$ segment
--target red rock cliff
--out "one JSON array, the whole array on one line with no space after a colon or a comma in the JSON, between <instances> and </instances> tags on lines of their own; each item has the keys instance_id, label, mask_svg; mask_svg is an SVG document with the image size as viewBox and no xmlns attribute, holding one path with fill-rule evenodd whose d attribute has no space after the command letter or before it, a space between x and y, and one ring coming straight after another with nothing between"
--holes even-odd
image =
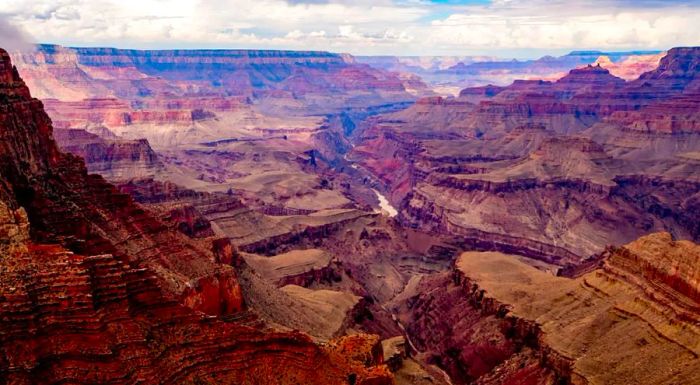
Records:
<instances>
[{"instance_id":1,"label":"red rock cliff","mask_svg":"<svg viewBox=\"0 0 700 385\"><path fill-rule=\"evenodd\" d=\"M61 153L53 140L51 123L38 100L32 99L5 51L0 50L0 377L8 384L53 383L142 383L146 384L191 383L265 384L269 383L344 384L352 377L357 384L392 384L391 376L378 360L364 363L334 347L322 348L300 333L271 333L203 314L232 314L244 308L234 268L216 263L215 254L173 231L98 176L88 175L81 159Z\"/></svg>"}]
</instances>

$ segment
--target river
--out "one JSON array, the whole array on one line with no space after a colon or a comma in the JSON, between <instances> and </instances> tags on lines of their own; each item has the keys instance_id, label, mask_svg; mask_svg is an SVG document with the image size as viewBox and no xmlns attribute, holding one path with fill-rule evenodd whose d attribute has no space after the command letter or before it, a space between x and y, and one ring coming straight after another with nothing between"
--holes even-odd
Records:
<instances>
[{"instance_id":1,"label":"river","mask_svg":"<svg viewBox=\"0 0 700 385\"><path fill-rule=\"evenodd\" d=\"M389 202L387 198L378 191L376 189L372 189L376 195L379 201L380 209L385 212L391 217L395 217L398 213L398 212Z\"/></svg>"}]
</instances>

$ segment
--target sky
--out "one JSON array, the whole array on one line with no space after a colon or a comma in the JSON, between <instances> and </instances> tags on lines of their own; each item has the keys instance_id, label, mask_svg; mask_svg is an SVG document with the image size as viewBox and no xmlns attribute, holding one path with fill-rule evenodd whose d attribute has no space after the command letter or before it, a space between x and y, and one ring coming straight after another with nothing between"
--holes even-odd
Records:
<instances>
[{"instance_id":1,"label":"sky","mask_svg":"<svg viewBox=\"0 0 700 385\"><path fill-rule=\"evenodd\" d=\"M192 48L238 48L322 50L360 55L483 55L521 58L564 53L572 50L591 49L614 51L639 49L664 50L675 46L700 45L700 1L657 0L375 0L73 0L0 0L0 47L24 46L28 43L51 43L69 46L103 46L144 49Z\"/></svg>"}]
</instances>

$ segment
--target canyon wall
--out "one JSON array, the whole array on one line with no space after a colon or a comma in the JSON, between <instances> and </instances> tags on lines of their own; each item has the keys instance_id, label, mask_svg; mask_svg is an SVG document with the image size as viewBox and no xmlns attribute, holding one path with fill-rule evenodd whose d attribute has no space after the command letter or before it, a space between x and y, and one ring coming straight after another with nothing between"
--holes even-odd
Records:
<instances>
[{"instance_id":1,"label":"canyon wall","mask_svg":"<svg viewBox=\"0 0 700 385\"><path fill-rule=\"evenodd\" d=\"M574 279L557 277L526 264L521 257L492 252L466 252L458 259L453 273L424 277L413 293L407 293L394 306L412 337L413 342L425 359L442 367L459 383L500 384L506 383L637 384L697 383L698 328L695 324L699 313L695 280L698 246L688 241L674 241L668 233L657 233L639 239L623 247L608 249L601 257L598 267Z\"/></svg>"},{"instance_id":2,"label":"canyon wall","mask_svg":"<svg viewBox=\"0 0 700 385\"><path fill-rule=\"evenodd\" d=\"M308 95L336 93L341 95L349 91L364 91L394 93L399 97L408 95L407 90L421 85L416 81L410 86L396 74L357 63L350 56L324 52L302 51L228 50L127 50L107 48L73 48L51 45L38 45L34 51L13 53L17 65L38 97L42 99L50 98L68 101L111 97L120 99L133 100L141 98L196 95L224 97L239 96L259 98L284 96L301 97Z\"/></svg>"},{"instance_id":3,"label":"canyon wall","mask_svg":"<svg viewBox=\"0 0 700 385\"><path fill-rule=\"evenodd\" d=\"M322 348L304 334L265 331L217 316L239 314L245 306L235 268L221 263L208 246L173 230L98 175L88 175L82 159L60 152L53 139L51 122L39 101L32 98L5 51L0 52L0 210L2 263L0 284L2 321L0 376L10 383L46 383L79 381L121 383L251 383L388 384L393 380L373 345L376 338L362 335L334 342Z\"/></svg>"},{"instance_id":4,"label":"canyon wall","mask_svg":"<svg viewBox=\"0 0 700 385\"><path fill-rule=\"evenodd\" d=\"M576 264L604 250L607 245L622 245L652 231L669 231L679 238L698 241L697 213L700 137L696 129L697 75L700 52L699 48L673 48L665 54L656 67L633 80L622 80L600 65L590 65L573 69L557 80L517 80L508 86L486 86L464 89L457 98L434 97L421 99L406 110L371 118L357 129L353 135L356 145L348 156L373 175L388 192L390 202L400 209L399 218L405 226L454 237L454 244L480 249L519 253L560 265Z\"/></svg>"}]
</instances>

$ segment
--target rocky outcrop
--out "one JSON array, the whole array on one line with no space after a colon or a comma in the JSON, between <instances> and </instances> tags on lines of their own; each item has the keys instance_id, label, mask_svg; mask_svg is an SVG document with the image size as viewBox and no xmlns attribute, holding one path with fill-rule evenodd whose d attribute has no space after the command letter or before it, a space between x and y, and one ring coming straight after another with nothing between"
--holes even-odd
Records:
<instances>
[{"instance_id":1,"label":"rocky outcrop","mask_svg":"<svg viewBox=\"0 0 700 385\"><path fill-rule=\"evenodd\" d=\"M483 253L464 253L457 263L460 282L465 282L469 292L478 293L478 301L486 307L498 309L505 319L512 318L516 324L531 324L525 330L536 331L539 352L547 352L542 364L575 384L620 383L697 382L692 373L697 370L698 330L695 325L699 314L694 289L694 268L690 267L697 258L697 245L690 242L676 242L665 232L644 237L621 248L613 248L606 253L602 266L575 279L557 278L526 265L511 256ZM614 358L618 363L614 368L600 364ZM638 359L648 363L643 369L636 365ZM618 336L621 331L627 336L624 342ZM658 368L673 369L659 372ZM669 356L669 349L677 352Z\"/></svg>"},{"instance_id":2,"label":"rocky outcrop","mask_svg":"<svg viewBox=\"0 0 700 385\"><path fill-rule=\"evenodd\" d=\"M324 342L347 334L355 324L355 320L367 312L367 304L365 300L351 293L325 289L311 289L293 285L282 286L281 291L294 299L299 311L306 313L306 317L322 320L318 325L307 324L301 329ZM381 354L376 357L382 358Z\"/></svg>"},{"instance_id":3,"label":"rocky outcrop","mask_svg":"<svg viewBox=\"0 0 700 385\"><path fill-rule=\"evenodd\" d=\"M159 211L163 213L162 218L164 222L173 224L177 230L192 238L204 238L216 235L210 223L192 204L167 204L158 207Z\"/></svg>"},{"instance_id":4,"label":"rocky outcrop","mask_svg":"<svg viewBox=\"0 0 700 385\"><path fill-rule=\"evenodd\" d=\"M3 260L3 266L15 266L12 270L3 269L0 293L4 300L0 308L2 328L0 346L4 359L0 364L0 375L11 383L52 383L58 381L128 383L135 381L146 383L291 383L346 384L348 376L356 376L358 384L390 383L389 374L376 365L382 362L355 359L361 346L351 355L336 347L321 348L301 333L266 333L235 323L227 323L198 314L162 295L157 278L146 269L125 265L109 255L83 257L56 246L29 245L27 253L12 255L13 261Z\"/></svg>"},{"instance_id":5,"label":"rocky outcrop","mask_svg":"<svg viewBox=\"0 0 700 385\"><path fill-rule=\"evenodd\" d=\"M329 283L340 280L342 270L339 265L328 252L317 249L308 249L306 250L294 250L281 254L268 257L264 257L253 255L248 255L244 256L246 262L264 278L280 287L288 285L292 285L308 287L314 284Z\"/></svg>"},{"instance_id":6,"label":"rocky outcrop","mask_svg":"<svg viewBox=\"0 0 700 385\"><path fill-rule=\"evenodd\" d=\"M700 83L697 78L698 71L700 71L700 47L680 47L670 49L661 60L658 67L652 71L643 74L636 80L630 83L626 90L636 98L646 99L646 101L653 101L682 94L697 93Z\"/></svg>"},{"instance_id":7,"label":"rocky outcrop","mask_svg":"<svg viewBox=\"0 0 700 385\"><path fill-rule=\"evenodd\" d=\"M598 89L609 91L624 84L624 80L611 74L607 69L598 65L590 65L570 70L568 74L560 79L556 83L558 89L565 89L578 94L592 91Z\"/></svg>"},{"instance_id":8,"label":"rocky outcrop","mask_svg":"<svg viewBox=\"0 0 700 385\"><path fill-rule=\"evenodd\" d=\"M700 258L700 246L688 241L675 241L669 233L657 233L639 239L623 247L613 250L603 269L613 272L623 272L623 276L643 289L651 296L660 294L666 296L666 302L683 308L690 313L696 313L700 306L700 292L698 262Z\"/></svg>"},{"instance_id":9,"label":"rocky outcrop","mask_svg":"<svg viewBox=\"0 0 700 385\"><path fill-rule=\"evenodd\" d=\"M270 234L258 233L252 236L236 240L241 250L251 253L273 255L286 248L293 247L313 247L329 236L343 229L345 225L354 222L359 218L377 215L356 210L329 210L329 212L321 212L311 217L303 216L299 218L289 218L285 221L274 223L278 225Z\"/></svg>"},{"instance_id":10,"label":"rocky outcrop","mask_svg":"<svg viewBox=\"0 0 700 385\"><path fill-rule=\"evenodd\" d=\"M382 341L383 356L385 361L390 369L395 372L401 368L405 359L409 356L409 346L403 336L397 336Z\"/></svg>"},{"instance_id":11,"label":"rocky outcrop","mask_svg":"<svg viewBox=\"0 0 700 385\"><path fill-rule=\"evenodd\" d=\"M184 200L206 200L210 198L210 195L205 193L183 188L171 182L158 181L150 178L144 179L134 179L120 183L117 186L121 192L128 194L133 197L135 201L144 204L153 204ZM231 199L229 201L233 202L235 200Z\"/></svg>"},{"instance_id":12,"label":"rocky outcrop","mask_svg":"<svg viewBox=\"0 0 700 385\"><path fill-rule=\"evenodd\" d=\"M624 169L631 173L637 167L609 156L601 145L583 137L554 137L545 140L524 159L496 162L470 172L456 170L448 172L434 172L417 184L402 208L401 220L409 226L455 236L464 244L482 250L493 250L530 256L557 264L577 263L601 251L608 245L628 242L648 232L669 229L682 238L698 239L694 211L685 209L694 205L700 186L696 180L685 180L667 173L664 177L624 174ZM463 206L457 202L471 202ZM652 171L639 169L640 173Z\"/></svg>"},{"instance_id":13,"label":"rocky outcrop","mask_svg":"<svg viewBox=\"0 0 700 385\"><path fill-rule=\"evenodd\" d=\"M475 383L493 373L500 372L499 368L509 365L512 361L525 363L509 375L516 377L519 371L528 372L530 377L537 379L536 383L551 384L557 383L557 375L542 366L537 351L537 339L532 325L518 324L515 319L507 320L503 318L504 311L494 304L482 303L479 293L473 293L471 287L464 285L458 276L451 276L448 272L423 278L417 288L410 293L406 293L406 300L394 305L399 318L405 326L410 340L424 360L443 369L455 384ZM491 383L511 383L495 381Z\"/></svg>"},{"instance_id":14,"label":"rocky outcrop","mask_svg":"<svg viewBox=\"0 0 700 385\"><path fill-rule=\"evenodd\" d=\"M470 96L475 97L490 98L496 96L506 88L492 85L488 85L486 86L466 88L462 90L459 95L461 97L459 98L470 97Z\"/></svg>"},{"instance_id":15,"label":"rocky outcrop","mask_svg":"<svg viewBox=\"0 0 700 385\"><path fill-rule=\"evenodd\" d=\"M97 135L88 132L84 130L74 129L60 130L55 130L54 136L61 150L77 155L83 158L89 172L99 174L110 180L126 180L136 178L146 178L152 176L164 166L146 139L138 140L105 139Z\"/></svg>"},{"instance_id":16,"label":"rocky outcrop","mask_svg":"<svg viewBox=\"0 0 700 385\"><path fill-rule=\"evenodd\" d=\"M519 383L624 384L631 383L698 383L693 373L697 370L698 334L697 268L698 245L685 241L674 241L668 233L658 233L641 238L623 247L609 249L598 258L593 268L573 279L557 277L526 264L517 256L488 252L466 252L458 259L452 275L444 274L423 278L419 285L403 295L394 306L413 343L425 358L445 369L456 383L502 384Z\"/></svg>"},{"instance_id":17,"label":"rocky outcrop","mask_svg":"<svg viewBox=\"0 0 700 385\"><path fill-rule=\"evenodd\" d=\"M267 332L233 321L222 321L231 315L239 315L244 303L235 268L218 262L228 261L235 266L233 250L218 241L211 250L172 230L99 176L89 175L81 159L60 152L53 139L51 123L38 100L32 99L5 51L0 52L0 284L0 377L11 383L175 383L247 383L372 384L391 384L391 376L374 349L376 337L358 336L333 342L325 347L314 344L309 337L297 332Z\"/></svg>"}]
</instances>

